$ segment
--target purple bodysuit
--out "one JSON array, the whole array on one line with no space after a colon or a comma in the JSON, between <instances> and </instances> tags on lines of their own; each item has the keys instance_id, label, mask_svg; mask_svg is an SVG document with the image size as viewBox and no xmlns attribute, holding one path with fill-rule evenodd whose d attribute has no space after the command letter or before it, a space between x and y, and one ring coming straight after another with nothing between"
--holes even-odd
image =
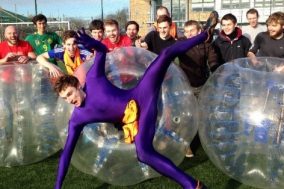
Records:
<instances>
[{"instance_id":1,"label":"purple bodysuit","mask_svg":"<svg viewBox=\"0 0 284 189\"><path fill-rule=\"evenodd\" d=\"M198 184L196 180L182 171L166 157L158 153L154 148L152 143L155 133L155 127L157 116L157 105L160 89L165 75L172 60L179 55L184 53L193 47L205 41L208 36L207 31L187 40L178 42L162 51L160 55L152 62L145 72L142 78L134 88L126 90L114 86L107 78L105 74L105 64L107 49L103 44L87 36L83 33L78 37L78 41L85 46L96 50L96 56L93 64L87 74L85 86L83 90L86 94L86 98L80 107L75 108L70 119L69 124L67 140L59 162L58 172L55 189L60 189L62 185L70 163L71 157L80 134L85 125L96 122L105 122L116 123L121 122L124 115L124 111L127 104L131 99L135 100L139 108L139 131L135 138L136 149L138 160L150 166L158 172L163 175L170 178L178 183L184 188L191 189L195 189Z\"/></svg>"}]
</instances>

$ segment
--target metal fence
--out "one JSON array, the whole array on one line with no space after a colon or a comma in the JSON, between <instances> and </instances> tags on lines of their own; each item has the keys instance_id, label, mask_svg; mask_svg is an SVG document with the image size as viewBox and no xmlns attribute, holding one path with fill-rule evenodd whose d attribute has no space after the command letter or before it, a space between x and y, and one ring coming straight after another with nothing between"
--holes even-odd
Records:
<instances>
[{"instance_id":1,"label":"metal fence","mask_svg":"<svg viewBox=\"0 0 284 189\"><path fill-rule=\"evenodd\" d=\"M7 26L11 25L15 25L19 31L20 39L23 39L28 35L34 32L35 30L35 28L33 22L19 22L15 23L0 23L0 41L4 40L4 31ZM70 29L70 22L68 21L50 21L52 22L47 22L48 24L48 31L56 32L57 33L61 36L62 32Z\"/></svg>"}]
</instances>

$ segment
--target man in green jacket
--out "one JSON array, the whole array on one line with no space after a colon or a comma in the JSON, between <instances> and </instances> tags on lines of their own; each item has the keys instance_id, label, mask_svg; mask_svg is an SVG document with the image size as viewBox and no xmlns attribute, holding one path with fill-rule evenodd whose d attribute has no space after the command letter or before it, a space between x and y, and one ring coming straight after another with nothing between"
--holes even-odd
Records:
<instances>
[{"instance_id":1,"label":"man in green jacket","mask_svg":"<svg viewBox=\"0 0 284 189\"><path fill-rule=\"evenodd\" d=\"M62 39L54 32L48 32L46 31L47 25L47 19L44 15L40 14L34 16L32 21L36 27L37 31L33 34L28 35L25 40L29 42L32 46L36 55L39 55L50 50L54 49L56 45L62 45Z\"/></svg>"}]
</instances>

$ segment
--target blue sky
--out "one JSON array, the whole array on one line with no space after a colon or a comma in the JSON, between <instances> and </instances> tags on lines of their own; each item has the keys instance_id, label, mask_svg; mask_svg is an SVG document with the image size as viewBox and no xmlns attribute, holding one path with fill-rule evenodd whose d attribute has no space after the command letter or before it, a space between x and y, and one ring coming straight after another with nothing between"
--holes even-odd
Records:
<instances>
[{"instance_id":1,"label":"blue sky","mask_svg":"<svg viewBox=\"0 0 284 189\"><path fill-rule=\"evenodd\" d=\"M65 0L37 0L38 13L42 13L49 17L62 17L63 15L67 17L80 17L84 19L88 19L98 17L101 15L101 0L79 0L75 1ZM0 0L0 7L7 10L23 15L27 16L28 15L35 15L35 6L34 4L35 0ZM103 0L103 7L104 15L111 13L115 13L116 11L120 9L129 7L129 0Z\"/></svg>"}]
</instances>

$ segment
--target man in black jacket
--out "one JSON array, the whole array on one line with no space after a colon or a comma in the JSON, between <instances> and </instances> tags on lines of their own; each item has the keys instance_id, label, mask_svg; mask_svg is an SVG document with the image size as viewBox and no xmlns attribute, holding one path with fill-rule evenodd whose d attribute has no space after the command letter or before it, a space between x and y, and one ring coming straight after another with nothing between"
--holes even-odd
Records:
<instances>
[{"instance_id":1,"label":"man in black jacket","mask_svg":"<svg viewBox=\"0 0 284 189\"><path fill-rule=\"evenodd\" d=\"M210 71L214 71L218 65L217 59L217 55L212 47L211 43L208 41L195 46L186 52L186 53L179 56L179 60L180 66L186 74L191 86L193 87L193 92L196 97L199 95L201 88L209 77ZM185 37L184 40L191 38L199 34L202 30L200 25L197 21L193 20L188 20L184 25L184 33ZM198 135L196 135L193 140L190 146L186 150L186 157L193 157L195 152L200 145L200 141Z\"/></svg>"},{"instance_id":2,"label":"man in black jacket","mask_svg":"<svg viewBox=\"0 0 284 189\"><path fill-rule=\"evenodd\" d=\"M201 86L205 83L208 78L210 71L214 71L217 68L218 64L217 59L217 55L209 42L205 42L201 44L194 47L179 57L180 62L180 66L186 74L192 87L198 91L200 91ZM184 28L184 34L186 38L186 39L191 38L199 34L202 30L200 25L197 21L193 20L190 20L185 23Z\"/></svg>"},{"instance_id":3,"label":"man in black jacket","mask_svg":"<svg viewBox=\"0 0 284 189\"><path fill-rule=\"evenodd\" d=\"M218 56L218 60L219 64L223 64L232 60L239 58L246 57L251 46L251 44L250 40L246 37L242 35L242 31L239 27L235 26L237 25L237 20L235 16L233 14L229 13L229 14L224 15L221 20L221 26L222 30L220 34L213 43L214 48Z\"/></svg>"},{"instance_id":4,"label":"man in black jacket","mask_svg":"<svg viewBox=\"0 0 284 189\"><path fill-rule=\"evenodd\" d=\"M159 17L157 21L158 29L157 31L152 31L148 33L145 37L144 42L143 42L139 45L137 45L137 47L141 47L146 49L157 54L160 54L161 51L167 47L168 47L172 45L176 42L174 38L172 37L170 33L170 29L172 22L171 18L166 15L163 15Z\"/></svg>"}]
</instances>

